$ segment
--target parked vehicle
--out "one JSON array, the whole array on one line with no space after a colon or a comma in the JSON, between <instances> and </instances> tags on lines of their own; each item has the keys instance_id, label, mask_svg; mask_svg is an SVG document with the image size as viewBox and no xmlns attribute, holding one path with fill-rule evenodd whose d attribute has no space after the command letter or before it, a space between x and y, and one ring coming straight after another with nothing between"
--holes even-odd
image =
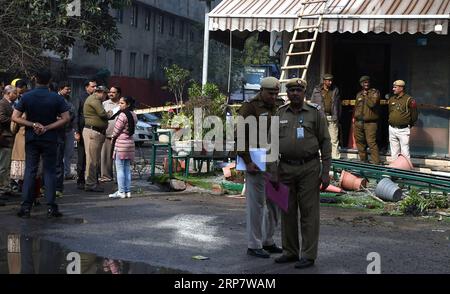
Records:
<instances>
[{"instance_id":1,"label":"parked vehicle","mask_svg":"<svg viewBox=\"0 0 450 294\"><path fill-rule=\"evenodd\" d=\"M138 120L136 125L135 132L133 136L134 141L137 146L141 146L146 142L150 142L152 139L152 130L153 126L143 121L139 120Z\"/></svg>"}]
</instances>

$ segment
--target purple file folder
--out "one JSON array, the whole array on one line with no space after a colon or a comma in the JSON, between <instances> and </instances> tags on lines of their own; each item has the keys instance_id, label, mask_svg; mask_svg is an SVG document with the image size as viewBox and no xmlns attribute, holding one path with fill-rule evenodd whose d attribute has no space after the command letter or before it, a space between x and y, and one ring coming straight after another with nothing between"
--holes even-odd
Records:
<instances>
[{"instance_id":1,"label":"purple file folder","mask_svg":"<svg viewBox=\"0 0 450 294\"><path fill-rule=\"evenodd\" d=\"M273 201L276 205L277 205L285 212L287 212L288 207L289 191L289 187L279 182L279 186L277 191L275 188L269 180L269 177L265 177L265 187L266 197Z\"/></svg>"}]
</instances>

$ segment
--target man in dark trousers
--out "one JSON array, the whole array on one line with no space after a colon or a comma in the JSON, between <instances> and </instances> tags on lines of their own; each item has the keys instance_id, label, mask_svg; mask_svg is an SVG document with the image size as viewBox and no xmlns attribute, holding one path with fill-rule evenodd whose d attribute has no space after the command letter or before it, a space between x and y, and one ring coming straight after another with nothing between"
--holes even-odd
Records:
<instances>
[{"instance_id":1,"label":"man in dark trousers","mask_svg":"<svg viewBox=\"0 0 450 294\"><path fill-rule=\"evenodd\" d=\"M371 159L374 164L380 164L379 150L376 141L377 125L379 118L380 92L376 89L370 87L370 77L366 76L362 76L359 81L362 89L357 93L356 98L354 112L354 135L360 159L363 162L368 162L367 147L370 148Z\"/></svg>"},{"instance_id":2,"label":"man in dark trousers","mask_svg":"<svg viewBox=\"0 0 450 294\"><path fill-rule=\"evenodd\" d=\"M7 194L11 194L10 176L12 149L14 142L14 137L11 131L10 127L11 121L11 117L13 110L13 105L17 97L17 89L10 85L5 87L3 95L3 99L0 100L0 192Z\"/></svg>"},{"instance_id":3,"label":"man in dark trousers","mask_svg":"<svg viewBox=\"0 0 450 294\"><path fill-rule=\"evenodd\" d=\"M305 92L307 83L301 79L296 78L290 80L286 83L287 93L290 103L279 108L277 112L279 119L279 133L280 157L278 171L278 176L283 183L289 186L288 211L282 214L282 237L283 255L275 259L276 263L296 262L295 268L304 268L312 266L317 258L320 220L319 210L320 202L320 185L324 190L330 183L329 173L331 165L331 142L325 116L320 112L317 104L304 103ZM300 252L298 227L299 223L299 210L300 212L301 250Z\"/></svg>"},{"instance_id":4,"label":"man in dark trousers","mask_svg":"<svg viewBox=\"0 0 450 294\"><path fill-rule=\"evenodd\" d=\"M81 96L79 100L77 112L74 123L75 127L74 137L77 142L77 185L78 189L85 190L85 178L86 162L86 158L84 142L82 134L84 127L85 123L84 118L84 104L88 96L92 95L95 91L97 84L95 80L91 79L85 82L85 93Z\"/></svg>"},{"instance_id":5,"label":"man in dark trousers","mask_svg":"<svg viewBox=\"0 0 450 294\"><path fill-rule=\"evenodd\" d=\"M69 108L63 97L55 93L50 92L48 87L51 77L51 73L46 70L39 70L34 77L36 81L36 88L24 95L12 114L12 120L18 124L26 126L25 141L25 152L26 156L24 182L21 208L17 214L20 218L29 218L33 202L35 180L39 164L40 159L42 156L44 180L46 187L45 191L48 207L47 217L62 217L55 200L56 188L56 160L57 130L69 122L70 118L68 110ZM27 119L22 118L23 113L27 113ZM58 115L61 119L57 119Z\"/></svg>"}]
</instances>

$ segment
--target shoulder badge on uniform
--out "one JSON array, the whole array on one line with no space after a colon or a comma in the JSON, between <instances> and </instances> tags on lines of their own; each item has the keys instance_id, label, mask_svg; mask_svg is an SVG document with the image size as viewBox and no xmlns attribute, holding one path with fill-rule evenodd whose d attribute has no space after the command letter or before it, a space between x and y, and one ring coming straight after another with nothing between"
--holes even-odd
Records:
<instances>
[{"instance_id":1,"label":"shoulder badge on uniform","mask_svg":"<svg viewBox=\"0 0 450 294\"><path fill-rule=\"evenodd\" d=\"M417 103L416 103L415 99L412 99L411 97L410 106L412 108L416 108L417 107Z\"/></svg>"},{"instance_id":2,"label":"shoulder badge on uniform","mask_svg":"<svg viewBox=\"0 0 450 294\"><path fill-rule=\"evenodd\" d=\"M320 110L320 108L321 108L319 104L311 102L307 101L309 102L305 102L308 103L306 104L318 110Z\"/></svg>"}]
</instances>

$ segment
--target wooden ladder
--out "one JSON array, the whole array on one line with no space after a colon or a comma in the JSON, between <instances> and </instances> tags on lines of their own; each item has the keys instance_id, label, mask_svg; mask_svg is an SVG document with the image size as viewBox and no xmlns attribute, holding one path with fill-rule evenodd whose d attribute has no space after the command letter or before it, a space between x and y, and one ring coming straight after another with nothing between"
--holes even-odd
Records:
<instances>
[{"instance_id":1,"label":"wooden ladder","mask_svg":"<svg viewBox=\"0 0 450 294\"><path fill-rule=\"evenodd\" d=\"M299 12L297 21L287 54L284 63L281 69L280 83L286 83L289 79L288 74L288 70L295 69L299 70L299 78L306 79L307 72L315 46L320 26L321 26L324 12L325 14L327 0L301 0L301 8ZM317 16L317 23L310 25L303 25L309 19L304 17ZM300 37L301 32L306 30L307 31L312 30L312 37ZM300 64L291 64L291 57L299 57L300 61ZM316 5L309 12L305 13L306 7L312 5ZM305 45L302 47L308 47L300 49L296 48L296 45ZM286 92L278 94L281 96L286 96ZM302 69L302 73L300 76L300 71Z\"/></svg>"}]
</instances>

